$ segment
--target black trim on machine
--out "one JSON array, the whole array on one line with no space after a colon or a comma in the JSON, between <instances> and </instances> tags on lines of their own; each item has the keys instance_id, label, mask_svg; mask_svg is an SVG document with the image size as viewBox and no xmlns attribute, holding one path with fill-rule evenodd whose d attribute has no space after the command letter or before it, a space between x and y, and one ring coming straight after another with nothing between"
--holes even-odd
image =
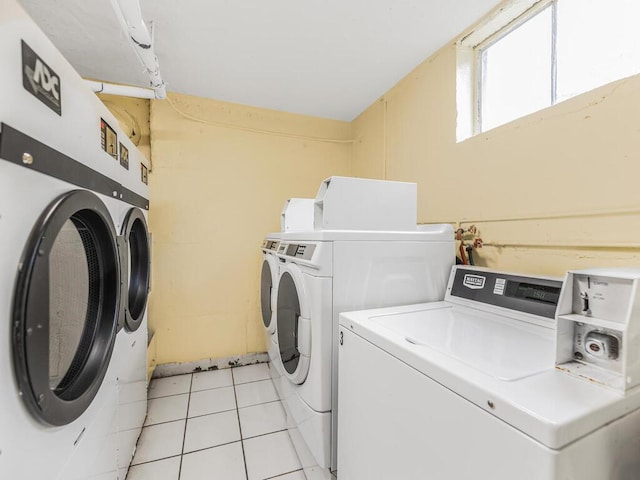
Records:
<instances>
[{"instance_id":1,"label":"black trim on machine","mask_svg":"<svg viewBox=\"0 0 640 480\"><path fill-rule=\"evenodd\" d=\"M34 225L22 255L16 281L11 318L12 324L11 334L14 372L23 402L34 418L46 425L59 426L68 424L76 419L89 407L99 390L110 363L117 331L121 302L120 268L115 228L105 204L92 192L85 190L73 190L58 197L48 205ZM81 335L67 370L61 380L54 387L50 383L50 329L51 311L50 296L51 272L50 257L60 231L69 220L84 236L85 259L90 265L88 303Z\"/></svg>"},{"instance_id":2,"label":"black trim on machine","mask_svg":"<svg viewBox=\"0 0 640 480\"><path fill-rule=\"evenodd\" d=\"M135 331L140 327L147 304L150 281L150 250L147 224L141 209L133 208L126 214L121 233L124 240L124 249L121 261L125 278L123 283L126 287L123 291L124 315L124 328L131 332Z\"/></svg>"},{"instance_id":3,"label":"black trim on machine","mask_svg":"<svg viewBox=\"0 0 640 480\"><path fill-rule=\"evenodd\" d=\"M278 288L277 307L277 330L280 356L285 370L291 375L295 374L300 362L300 357L298 331L298 322L301 315L300 303L296 284L293 277L290 272L285 271L280 277Z\"/></svg>"},{"instance_id":4,"label":"black trim on machine","mask_svg":"<svg viewBox=\"0 0 640 480\"><path fill-rule=\"evenodd\" d=\"M19 131L2 122L0 140L0 158L10 162L87 189L110 197L119 199L134 206L149 210L149 200L138 194L126 188L114 180L69 157L58 151Z\"/></svg>"},{"instance_id":5,"label":"black trim on machine","mask_svg":"<svg viewBox=\"0 0 640 480\"><path fill-rule=\"evenodd\" d=\"M548 318L554 320L563 281L543 278L529 277L492 271L469 269L457 266L451 291L451 295L457 297Z\"/></svg>"}]
</instances>

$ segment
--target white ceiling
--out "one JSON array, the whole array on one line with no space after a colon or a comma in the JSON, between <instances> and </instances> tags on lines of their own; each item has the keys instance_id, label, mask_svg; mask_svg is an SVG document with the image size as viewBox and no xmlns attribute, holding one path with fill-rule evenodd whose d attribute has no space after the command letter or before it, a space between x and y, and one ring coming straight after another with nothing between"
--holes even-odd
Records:
<instances>
[{"instance_id":1,"label":"white ceiling","mask_svg":"<svg viewBox=\"0 0 640 480\"><path fill-rule=\"evenodd\" d=\"M154 25L156 51L163 77L170 91L290 112L348 121L353 119L415 67L495 6L498 0L140 0L143 17ZM20 0L24 6L83 77L148 87L148 81L114 14L109 0Z\"/></svg>"}]
</instances>

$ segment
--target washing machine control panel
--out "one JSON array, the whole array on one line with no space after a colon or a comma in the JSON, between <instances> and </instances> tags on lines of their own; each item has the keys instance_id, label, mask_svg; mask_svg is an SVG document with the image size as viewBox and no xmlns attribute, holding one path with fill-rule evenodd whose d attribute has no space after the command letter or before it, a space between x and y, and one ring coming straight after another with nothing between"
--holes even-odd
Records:
<instances>
[{"instance_id":1,"label":"washing machine control panel","mask_svg":"<svg viewBox=\"0 0 640 480\"><path fill-rule=\"evenodd\" d=\"M281 243L278 249L278 253L283 255L301 259L306 260L311 260L316 247L314 244L290 243Z\"/></svg>"},{"instance_id":2,"label":"washing machine control panel","mask_svg":"<svg viewBox=\"0 0 640 480\"><path fill-rule=\"evenodd\" d=\"M263 242L261 249L272 251L277 251L279 246L280 241L274 240L265 239Z\"/></svg>"},{"instance_id":3,"label":"washing machine control panel","mask_svg":"<svg viewBox=\"0 0 640 480\"><path fill-rule=\"evenodd\" d=\"M563 281L554 279L519 275L485 270L457 267L452 274L453 278L450 281L450 296L496 306L551 319L554 319Z\"/></svg>"}]
</instances>

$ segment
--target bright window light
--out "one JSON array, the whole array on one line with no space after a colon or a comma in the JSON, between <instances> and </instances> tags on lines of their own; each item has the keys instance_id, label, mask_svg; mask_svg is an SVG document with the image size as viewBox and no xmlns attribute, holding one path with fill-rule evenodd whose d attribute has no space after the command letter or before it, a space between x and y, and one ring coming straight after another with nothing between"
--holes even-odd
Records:
<instances>
[{"instance_id":1,"label":"bright window light","mask_svg":"<svg viewBox=\"0 0 640 480\"><path fill-rule=\"evenodd\" d=\"M480 98L481 115L480 120L484 131L551 105L552 84L551 86L552 71L551 52L552 12L551 8L547 8L528 21L494 43L481 50L480 56L482 76Z\"/></svg>"},{"instance_id":2,"label":"bright window light","mask_svg":"<svg viewBox=\"0 0 640 480\"><path fill-rule=\"evenodd\" d=\"M560 0L557 5L558 13L557 48L557 101L559 102L608 83L640 72L640 0Z\"/></svg>"},{"instance_id":3,"label":"bright window light","mask_svg":"<svg viewBox=\"0 0 640 480\"><path fill-rule=\"evenodd\" d=\"M484 34L480 39L475 32L472 44L461 42L460 47L473 51L475 78L472 82L474 113L473 130L478 134L616 80L640 73L640 0L543 0L531 6L531 0L519 0L524 6L518 17L508 16L502 24L493 17L485 27L479 27ZM470 88L467 84L459 88Z\"/></svg>"}]
</instances>

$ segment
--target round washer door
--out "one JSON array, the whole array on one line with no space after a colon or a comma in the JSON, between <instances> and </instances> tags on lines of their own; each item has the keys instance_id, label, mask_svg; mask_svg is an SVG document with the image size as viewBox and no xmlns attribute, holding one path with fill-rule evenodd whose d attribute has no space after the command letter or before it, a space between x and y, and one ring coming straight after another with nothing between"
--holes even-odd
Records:
<instances>
[{"instance_id":1,"label":"round washer door","mask_svg":"<svg viewBox=\"0 0 640 480\"><path fill-rule=\"evenodd\" d=\"M23 401L32 415L42 423L54 426L65 425L75 420L88 408L98 391L109 366L117 330L120 302L120 272L116 233L111 217L104 203L93 192L76 190L64 194L53 201L40 216L32 230L22 256L16 282L12 318L12 342L15 373Z\"/></svg>"},{"instance_id":2,"label":"round washer door","mask_svg":"<svg viewBox=\"0 0 640 480\"><path fill-rule=\"evenodd\" d=\"M278 265L277 260L273 254L265 254L262 265L261 278L261 306L262 318L265 329L271 334L274 334L276 330L275 312L275 307L277 304L276 287L278 280Z\"/></svg>"},{"instance_id":3,"label":"round washer door","mask_svg":"<svg viewBox=\"0 0 640 480\"><path fill-rule=\"evenodd\" d=\"M302 384L305 380L309 371L311 352L311 322L307 296L304 287L303 273L294 263L281 267L277 298L277 330L279 351L286 375L294 384Z\"/></svg>"},{"instance_id":4,"label":"round washer door","mask_svg":"<svg viewBox=\"0 0 640 480\"><path fill-rule=\"evenodd\" d=\"M128 212L123 223L122 234L125 246L121 260L124 278L123 284L126 288L123 293L124 313L124 328L131 332L136 331L141 325L147 304L150 281L150 254L148 228L143 212L138 208L132 208Z\"/></svg>"}]
</instances>

